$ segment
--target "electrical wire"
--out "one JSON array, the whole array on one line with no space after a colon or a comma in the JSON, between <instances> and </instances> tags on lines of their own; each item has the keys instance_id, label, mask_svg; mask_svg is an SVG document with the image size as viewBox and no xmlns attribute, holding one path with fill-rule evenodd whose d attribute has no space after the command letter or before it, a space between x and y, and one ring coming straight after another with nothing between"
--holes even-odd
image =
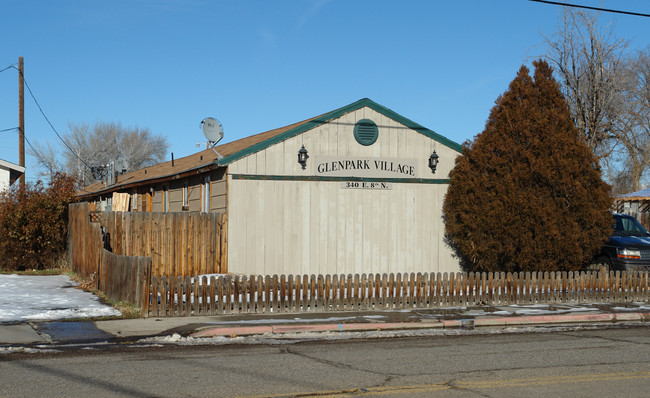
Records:
<instances>
[{"instance_id":1,"label":"electrical wire","mask_svg":"<svg viewBox=\"0 0 650 398\"><path fill-rule=\"evenodd\" d=\"M619 10L602 8L598 7L580 5L560 2L555 1L543 0L530 0L528 1L554 5L569 7L586 9L590 10L607 12L635 16L650 17L650 14L646 14Z\"/></svg>"},{"instance_id":2,"label":"electrical wire","mask_svg":"<svg viewBox=\"0 0 650 398\"><path fill-rule=\"evenodd\" d=\"M92 167L80 157L76 153L65 141L59 134L52 124L49 119L44 112L27 82L24 75L20 69L14 65L10 65L0 71L1 72L5 71L9 69L16 69L23 78L23 82L34 102L42 115L56 135L70 152L86 166L90 169ZM24 136L25 140L28 144L32 150L35 155L45 164L50 164L35 148L27 138L25 134ZM20 131L20 127L15 127L2 130L0 132L4 132L14 130Z\"/></svg>"},{"instance_id":3,"label":"electrical wire","mask_svg":"<svg viewBox=\"0 0 650 398\"><path fill-rule=\"evenodd\" d=\"M33 93L26 80L23 73L19 69L12 65L18 72L22 75L24 84L38 108L42 115L56 135L61 141L67 149L69 149L72 154L82 163L90 169L92 167L80 157L77 154L66 142L59 134L52 124L49 119L45 114Z\"/></svg>"},{"instance_id":4,"label":"electrical wire","mask_svg":"<svg viewBox=\"0 0 650 398\"><path fill-rule=\"evenodd\" d=\"M31 143L25 135L25 140L34 153L34 155L40 159L42 163L46 164L50 164L45 157L42 156ZM18 127L14 127L12 128L11 128L0 130L0 132L3 132L15 130L19 131L21 129Z\"/></svg>"}]
</instances>

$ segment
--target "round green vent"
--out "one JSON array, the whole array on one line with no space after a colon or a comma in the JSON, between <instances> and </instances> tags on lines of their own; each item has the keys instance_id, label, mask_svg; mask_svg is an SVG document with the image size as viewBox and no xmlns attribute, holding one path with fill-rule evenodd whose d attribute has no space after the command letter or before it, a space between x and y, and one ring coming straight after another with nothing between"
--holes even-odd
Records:
<instances>
[{"instance_id":1,"label":"round green vent","mask_svg":"<svg viewBox=\"0 0 650 398\"><path fill-rule=\"evenodd\" d=\"M362 145L367 146L371 145L377 141L378 135L378 128L376 124L372 121L368 119L362 119L355 124L354 131L354 136L357 142Z\"/></svg>"}]
</instances>

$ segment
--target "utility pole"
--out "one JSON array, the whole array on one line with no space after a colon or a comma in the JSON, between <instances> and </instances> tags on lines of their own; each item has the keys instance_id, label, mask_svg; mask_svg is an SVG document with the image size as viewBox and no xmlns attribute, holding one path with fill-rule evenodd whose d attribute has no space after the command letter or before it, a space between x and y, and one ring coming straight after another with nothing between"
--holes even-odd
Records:
<instances>
[{"instance_id":1,"label":"utility pole","mask_svg":"<svg viewBox=\"0 0 650 398\"><path fill-rule=\"evenodd\" d=\"M25 168L25 134L24 111L24 72L23 57L19 57L19 62L18 66L19 74L19 165ZM19 186L22 191L25 187L25 172L20 177L19 182Z\"/></svg>"}]
</instances>

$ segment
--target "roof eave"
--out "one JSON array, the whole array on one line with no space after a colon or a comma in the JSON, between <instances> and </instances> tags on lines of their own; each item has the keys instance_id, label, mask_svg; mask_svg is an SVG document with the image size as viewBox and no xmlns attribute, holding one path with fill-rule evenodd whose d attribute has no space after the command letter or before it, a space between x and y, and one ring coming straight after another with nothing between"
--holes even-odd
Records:
<instances>
[{"instance_id":1,"label":"roof eave","mask_svg":"<svg viewBox=\"0 0 650 398\"><path fill-rule=\"evenodd\" d=\"M79 195L75 196L80 199L85 199L97 196L101 196L106 194L136 187L155 184L166 181L172 181L190 176L199 174L223 167L214 162L206 164L182 171L183 172L169 174L148 179L143 179L117 185L115 184L100 190Z\"/></svg>"}]
</instances>

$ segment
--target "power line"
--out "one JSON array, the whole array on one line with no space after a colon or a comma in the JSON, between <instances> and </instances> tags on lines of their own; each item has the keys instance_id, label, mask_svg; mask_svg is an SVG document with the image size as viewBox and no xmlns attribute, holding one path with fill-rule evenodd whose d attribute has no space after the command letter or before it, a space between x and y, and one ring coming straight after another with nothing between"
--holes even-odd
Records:
<instances>
[{"instance_id":1,"label":"power line","mask_svg":"<svg viewBox=\"0 0 650 398\"><path fill-rule=\"evenodd\" d=\"M28 84L23 73L19 68L12 64L1 70L0 69L0 73L9 69L16 69L22 77L24 84L27 88L33 100L37 106L40 112L56 135L61 141L68 150L88 168L91 169L91 166L87 163L80 157L76 153L65 141L59 134L52 124L49 119L44 112ZM40 159L42 163L47 164L52 168L53 165L44 158L35 148L27 138L25 135L25 139L35 155ZM19 127L0 130L0 132L3 132L12 130L16 130L20 131Z\"/></svg>"},{"instance_id":2,"label":"power line","mask_svg":"<svg viewBox=\"0 0 650 398\"><path fill-rule=\"evenodd\" d=\"M59 134L52 124L49 119L45 114L37 100L34 95L25 78L23 73L19 69L12 65L12 67L18 70L23 77L23 81L29 92L33 100L37 106L42 115L56 135L61 141L67 149L69 149L72 154L87 167L90 169L91 167L80 157L77 154L65 141Z\"/></svg>"},{"instance_id":3,"label":"power line","mask_svg":"<svg viewBox=\"0 0 650 398\"><path fill-rule=\"evenodd\" d=\"M16 68L15 65L13 65L13 64L1 70L0 69L0 73L12 68Z\"/></svg>"},{"instance_id":4,"label":"power line","mask_svg":"<svg viewBox=\"0 0 650 398\"><path fill-rule=\"evenodd\" d=\"M609 9L597 7L580 5L567 3L553 1L543 0L529 0L529 1L547 4L578 8L614 13L622 14L626 15L646 17L650 17L650 14L646 14L621 10Z\"/></svg>"},{"instance_id":5,"label":"power line","mask_svg":"<svg viewBox=\"0 0 650 398\"><path fill-rule=\"evenodd\" d=\"M42 162L46 164L50 164L45 157L42 156L31 143L25 135L25 140L32 150L35 156L39 158ZM19 127L15 127L11 128L0 130L0 132L5 132L15 130L19 130Z\"/></svg>"}]
</instances>

